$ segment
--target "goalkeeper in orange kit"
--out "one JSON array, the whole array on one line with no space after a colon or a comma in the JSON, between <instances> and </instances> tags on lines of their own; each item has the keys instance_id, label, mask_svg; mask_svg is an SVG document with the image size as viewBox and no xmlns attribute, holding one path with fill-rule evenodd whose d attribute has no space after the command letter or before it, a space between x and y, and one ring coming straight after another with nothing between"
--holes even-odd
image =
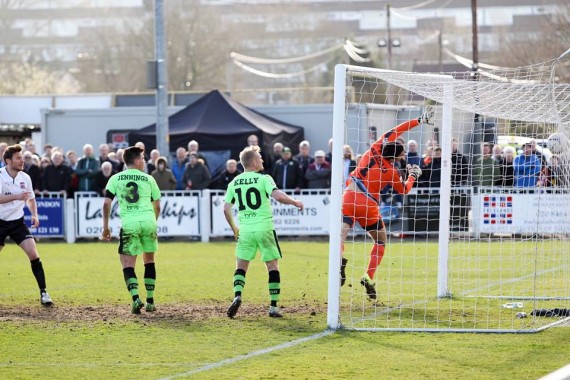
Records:
<instances>
[{"instance_id":1,"label":"goalkeeper in orange kit","mask_svg":"<svg viewBox=\"0 0 570 380\"><path fill-rule=\"evenodd\" d=\"M408 175L407 181L403 181L394 163L405 158L404 146L395 141L400 135L421 124L432 124L433 112L429 106L419 118L407 121L384 133L364 154L358 163L356 168L350 173L343 196L342 205L343 220L342 241L346 240L347 235L356 221L367 232L374 242L371 252L367 272L361 279L360 283L364 286L369 299L376 299L376 292L374 278L375 272L383 257L387 238L385 227L380 215L379 208L380 192L387 187L392 187L394 192L406 194L410 191L422 172L418 165L407 165ZM341 264L341 287L346 279L345 270L348 260L343 257Z\"/></svg>"}]
</instances>

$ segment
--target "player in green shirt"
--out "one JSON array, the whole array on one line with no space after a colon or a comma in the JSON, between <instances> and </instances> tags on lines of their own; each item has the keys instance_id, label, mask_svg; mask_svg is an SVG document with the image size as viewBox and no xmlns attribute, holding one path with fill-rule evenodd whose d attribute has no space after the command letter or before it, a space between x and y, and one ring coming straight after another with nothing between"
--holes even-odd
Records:
<instances>
[{"instance_id":1,"label":"player in green shirt","mask_svg":"<svg viewBox=\"0 0 570 380\"><path fill-rule=\"evenodd\" d=\"M282 317L277 304L280 293L280 277L278 260L282 257L274 227L270 197L284 204L293 205L302 211L304 206L301 201L292 198L277 188L273 179L268 175L260 173L264 168L259 146L249 146L240 153L240 160L245 170L230 183L225 197L224 212L225 217L232 230L237 241L236 250L236 269L234 273L234 291L235 297L226 314L231 318L235 316L242 302L241 297L242 291L245 284L245 277L250 261L254 259L258 249L267 268L269 277L269 288L270 300L269 317ZM232 208L235 203L238 208L239 229L234 222Z\"/></svg>"},{"instance_id":2,"label":"player in green shirt","mask_svg":"<svg viewBox=\"0 0 570 380\"><path fill-rule=\"evenodd\" d=\"M144 172L146 163L144 157L144 150L136 146L125 149L123 158L128 169L112 176L108 181L103 208L103 239L110 240L109 220L112 200L117 197L119 205L119 213L122 226L120 231L118 251L123 270L125 282L132 297L132 314L138 314L145 305L139 297L137 278L135 272L136 259L142 252L145 269L144 274L144 281L147 294L146 312L155 312L154 295L156 276L154 254L157 249L157 221L160 211L160 191L154 178Z\"/></svg>"}]
</instances>

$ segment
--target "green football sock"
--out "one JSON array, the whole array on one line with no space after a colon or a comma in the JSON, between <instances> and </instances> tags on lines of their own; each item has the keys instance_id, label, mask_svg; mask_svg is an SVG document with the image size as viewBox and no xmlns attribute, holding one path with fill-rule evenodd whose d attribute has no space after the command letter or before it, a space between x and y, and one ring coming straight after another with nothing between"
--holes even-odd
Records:
<instances>
[{"instance_id":1,"label":"green football sock","mask_svg":"<svg viewBox=\"0 0 570 380\"><path fill-rule=\"evenodd\" d=\"M280 293L280 272L275 270L269 272L269 281L268 285L270 298L271 306L277 306L277 302L279 301Z\"/></svg>"},{"instance_id":2,"label":"green football sock","mask_svg":"<svg viewBox=\"0 0 570 380\"><path fill-rule=\"evenodd\" d=\"M148 263L150 264L145 264L145 268L144 279L145 286L147 299L147 303L154 303L154 294L156 279L156 274L155 263Z\"/></svg>"},{"instance_id":3,"label":"green football sock","mask_svg":"<svg viewBox=\"0 0 570 380\"><path fill-rule=\"evenodd\" d=\"M241 294L245 285L245 278L246 272L241 269L237 269L235 270L233 280L234 278L233 284L233 288L235 296L241 296Z\"/></svg>"},{"instance_id":4,"label":"green football sock","mask_svg":"<svg viewBox=\"0 0 570 380\"><path fill-rule=\"evenodd\" d=\"M127 288L133 300L139 298L138 283L138 282L134 269L135 268L129 267L123 269L125 282L127 286Z\"/></svg>"},{"instance_id":5,"label":"green football sock","mask_svg":"<svg viewBox=\"0 0 570 380\"><path fill-rule=\"evenodd\" d=\"M131 278L126 281L127 287L128 290L133 299L134 300L139 297L138 286L138 282L137 278Z\"/></svg>"},{"instance_id":6,"label":"green football sock","mask_svg":"<svg viewBox=\"0 0 570 380\"><path fill-rule=\"evenodd\" d=\"M144 279L146 292L147 302L150 303L154 303L154 298L153 300L154 294L155 284L156 280L154 279L146 278Z\"/></svg>"}]
</instances>

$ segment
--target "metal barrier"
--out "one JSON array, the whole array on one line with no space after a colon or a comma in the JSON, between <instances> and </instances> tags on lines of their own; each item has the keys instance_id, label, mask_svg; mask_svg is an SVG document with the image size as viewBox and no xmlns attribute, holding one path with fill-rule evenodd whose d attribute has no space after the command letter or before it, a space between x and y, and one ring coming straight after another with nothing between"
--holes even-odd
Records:
<instances>
[{"instance_id":1,"label":"metal barrier","mask_svg":"<svg viewBox=\"0 0 570 380\"><path fill-rule=\"evenodd\" d=\"M59 192L44 192L39 195L36 195L36 200L38 215L38 217L40 224L38 228L30 227L30 231L35 237L50 238L63 238L66 232L65 219L66 202L65 195ZM31 214L26 206L24 209L24 220L27 225L31 226Z\"/></svg>"},{"instance_id":2,"label":"metal barrier","mask_svg":"<svg viewBox=\"0 0 570 380\"><path fill-rule=\"evenodd\" d=\"M508 188L458 187L451 189L450 232L467 233L476 237L483 233L570 233L570 189L528 189ZM216 190L197 191L174 191L162 192L161 207L157 232L160 237L181 237L198 238L207 243L211 237L229 237L233 235L223 215L224 191ZM74 199L65 199L61 193L48 193L36 199L41 227L30 230L37 237L64 238L71 243L78 238L98 238L102 232L102 207L104 198L93 192L76 192ZM293 207L272 200L275 228L279 236L325 236L329 234L330 212L330 189L306 189L299 192L284 191L303 201L305 208L302 212ZM416 188L403 197L403 205L388 202L381 205L380 210L389 233L432 235L438 234L440 193L438 188ZM117 236L120 224L118 203L113 201L109 225L113 235ZM359 234L365 233L357 227L352 233ZM29 211L25 209L27 223L30 219Z\"/></svg>"}]
</instances>

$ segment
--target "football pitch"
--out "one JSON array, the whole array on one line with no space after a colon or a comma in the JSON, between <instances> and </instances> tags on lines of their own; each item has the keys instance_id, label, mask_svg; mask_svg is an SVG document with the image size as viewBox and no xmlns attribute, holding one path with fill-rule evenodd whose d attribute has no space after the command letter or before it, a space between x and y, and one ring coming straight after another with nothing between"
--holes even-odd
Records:
<instances>
[{"instance_id":1,"label":"football pitch","mask_svg":"<svg viewBox=\"0 0 570 380\"><path fill-rule=\"evenodd\" d=\"M280 264L282 284L280 305L285 315L282 319L268 318L267 271L258 259L250 265L243 296L244 302L235 319L228 319L225 313L233 297L234 243L161 242L157 256L156 312L131 315L129 298L116 252L116 242L101 242L69 244L41 242L38 246L46 273L48 289L56 304L51 308L41 308L35 282L26 257L13 243L8 243L0 255L0 376L7 379L50 378L58 379L99 378L127 379L140 377L158 379L189 378L244 379L277 378L335 379L339 378L426 379L494 379L513 378L536 379L569 363L570 327L555 327L536 334L454 334L338 331L334 333L326 332L328 242L280 241L284 258ZM140 283L144 268L140 261L136 268Z\"/></svg>"}]
</instances>

